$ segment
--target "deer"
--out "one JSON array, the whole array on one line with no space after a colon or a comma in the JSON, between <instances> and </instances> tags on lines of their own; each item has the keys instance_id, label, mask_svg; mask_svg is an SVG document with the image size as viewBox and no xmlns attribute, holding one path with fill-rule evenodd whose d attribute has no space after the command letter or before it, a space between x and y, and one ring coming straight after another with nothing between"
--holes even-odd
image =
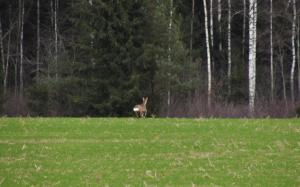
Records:
<instances>
[{"instance_id":1,"label":"deer","mask_svg":"<svg viewBox=\"0 0 300 187\"><path fill-rule=\"evenodd\" d=\"M143 99L143 103L141 104L135 105L133 109L133 110L135 113L137 117L146 117L147 111L146 105L148 100L148 97L143 98L145 97L141 98Z\"/></svg>"}]
</instances>

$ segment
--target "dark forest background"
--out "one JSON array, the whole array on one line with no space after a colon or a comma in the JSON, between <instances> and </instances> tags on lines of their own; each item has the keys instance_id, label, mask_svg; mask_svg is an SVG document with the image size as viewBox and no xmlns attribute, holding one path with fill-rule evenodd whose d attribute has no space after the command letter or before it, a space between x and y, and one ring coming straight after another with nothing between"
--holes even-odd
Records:
<instances>
[{"instance_id":1,"label":"dark forest background","mask_svg":"<svg viewBox=\"0 0 300 187\"><path fill-rule=\"evenodd\" d=\"M149 96L147 108L150 116L191 117L242 117L248 115L248 2L245 11L242 0L231 0L231 26L232 76L228 78L227 28L228 22L228 0L221 0L222 16L218 21L218 1L214 0L212 5L214 39L211 44L212 64L212 108L207 108L207 70L203 4L202 0L195 1L191 0L45 0L39 0L40 7L36 0L0 0L1 40L0 94L1 114L12 116L24 115L37 116L133 116L132 107L140 102L143 96ZM290 81L292 60L292 38L293 6L288 0L273 0L274 79L275 85L273 97L271 97L270 78L270 1L258 1L257 40L257 68L255 116L287 117L295 115L300 98L300 81L299 36L300 4L297 0L296 48L297 50L294 98L292 97ZM243 30L244 14L246 15L246 30ZM207 0L208 9L211 5Z\"/></svg>"}]
</instances>

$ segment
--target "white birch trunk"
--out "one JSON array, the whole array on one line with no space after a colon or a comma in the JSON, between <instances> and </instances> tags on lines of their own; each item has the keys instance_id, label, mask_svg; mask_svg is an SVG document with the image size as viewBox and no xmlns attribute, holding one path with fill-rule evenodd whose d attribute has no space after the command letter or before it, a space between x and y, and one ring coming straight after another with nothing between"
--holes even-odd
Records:
<instances>
[{"instance_id":1,"label":"white birch trunk","mask_svg":"<svg viewBox=\"0 0 300 187\"><path fill-rule=\"evenodd\" d=\"M57 18L58 4L58 0L55 0L54 11L54 26L55 32L54 30L55 34L55 57L54 55L55 61L55 78L57 81L58 75L58 33Z\"/></svg>"},{"instance_id":2,"label":"white birch trunk","mask_svg":"<svg viewBox=\"0 0 300 187\"><path fill-rule=\"evenodd\" d=\"M23 45L24 29L24 0L23 0L21 4L21 20L20 41L20 78L19 76L20 80L20 96L23 96L24 85L23 78L23 70L24 72L23 65Z\"/></svg>"},{"instance_id":3,"label":"white birch trunk","mask_svg":"<svg viewBox=\"0 0 300 187\"><path fill-rule=\"evenodd\" d=\"M227 40L228 42L228 92L230 96L231 93L231 71L232 67L231 69L232 64L231 57L231 0L228 0L228 28L227 32L228 36Z\"/></svg>"},{"instance_id":4,"label":"white birch trunk","mask_svg":"<svg viewBox=\"0 0 300 187\"><path fill-rule=\"evenodd\" d=\"M37 57L36 68L37 82L39 82L39 78L40 66L40 0L37 0Z\"/></svg>"},{"instance_id":5,"label":"white birch trunk","mask_svg":"<svg viewBox=\"0 0 300 187\"><path fill-rule=\"evenodd\" d=\"M274 99L274 72L273 68L274 70L273 55L273 0L270 0L270 71L271 87L271 100L273 103Z\"/></svg>"},{"instance_id":6,"label":"white birch trunk","mask_svg":"<svg viewBox=\"0 0 300 187\"><path fill-rule=\"evenodd\" d=\"M297 35L298 35L297 40L297 59L298 61L297 60L298 64L298 96L299 98L297 99L300 99L300 16L298 16L298 20Z\"/></svg>"},{"instance_id":7,"label":"white birch trunk","mask_svg":"<svg viewBox=\"0 0 300 187\"><path fill-rule=\"evenodd\" d=\"M192 59L193 43L193 36L194 20L194 14L195 0L192 0L192 14L190 26L191 30L190 31L190 63L192 63Z\"/></svg>"},{"instance_id":8,"label":"white birch trunk","mask_svg":"<svg viewBox=\"0 0 300 187\"><path fill-rule=\"evenodd\" d=\"M212 109L211 108L211 64L210 47L209 37L208 22L208 18L207 9L206 0L203 0L204 9L205 19L205 30L206 40L207 56L207 63L208 79L208 110Z\"/></svg>"},{"instance_id":9,"label":"white birch trunk","mask_svg":"<svg viewBox=\"0 0 300 187\"><path fill-rule=\"evenodd\" d=\"M291 99L293 103L295 101L294 94L294 76L296 60L296 54L295 43L296 27L296 0L293 0L293 15L292 32L292 62L290 78L291 95Z\"/></svg>"},{"instance_id":10,"label":"white birch trunk","mask_svg":"<svg viewBox=\"0 0 300 187\"><path fill-rule=\"evenodd\" d=\"M256 17L257 11L256 12L257 6L256 8L257 4L256 0L250 0L249 9L249 111L251 116L253 116L254 112L255 101L256 81L256 23L257 15Z\"/></svg>"},{"instance_id":11,"label":"white birch trunk","mask_svg":"<svg viewBox=\"0 0 300 187\"><path fill-rule=\"evenodd\" d=\"M221 53L222 49L222 28L221 21L222 11L221 0L218 0L218 18L219 34L219 50Z\"/></svg>"},{"instance_id":12,"label":"white birch trunk","mask_svg":"<svg viewBox=\"0 0 300 187\"><path fill-rule=\"evenodd\" d=\"M170 0L170 10L169 25L168 29L169 39L168 44L169 42L168 47L168 65L170 66L172 62L171 55L172 50L171 47L171 38L173 22L173 0ZM170 113L171 97L171 90L170 86L171 88L170 78L171 76L169 71L168 74L168 79L169 83L168 83L167 100L167 117L169 117Z\"/></svg>"}]
</instances>

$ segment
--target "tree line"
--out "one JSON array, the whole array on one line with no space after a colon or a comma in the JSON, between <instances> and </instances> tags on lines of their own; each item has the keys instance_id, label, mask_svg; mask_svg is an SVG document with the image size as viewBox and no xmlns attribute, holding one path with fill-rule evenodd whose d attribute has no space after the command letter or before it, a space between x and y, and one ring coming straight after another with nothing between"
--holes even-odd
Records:
<instances>
[{"instance_id":1,"label":"tree line","mask_svg":"<svg viewBox=\"0 0 300 187\"><path fill-rule=\"evenodd\" d=\"M1 59L0 75L1 113L5 115L60 116L133 116L132 108L145 96L149 97L149 113L154 116L185 117L220 116L225 117L258 116L293 116L300 100L300 40L299 34L300 22L300 4L295 0L269 0L265 1L249 0L238 1L228 0L164 0L37 0L31 1L19 0L11 1L1 0L0 5L0 53Z\"/></svg>"}]
</instances>

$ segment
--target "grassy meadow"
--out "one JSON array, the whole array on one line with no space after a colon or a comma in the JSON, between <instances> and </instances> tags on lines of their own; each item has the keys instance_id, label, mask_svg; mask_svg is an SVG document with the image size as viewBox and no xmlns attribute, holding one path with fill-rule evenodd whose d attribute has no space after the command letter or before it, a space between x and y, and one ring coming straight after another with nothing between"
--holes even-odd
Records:
<instances>
[{"instance_id":1,"label":"grassy meadow","mask_svg":"<svg viewBox=\"0 0 300 187\"><path fill-rule=\"evenodd\" d=\"M296 119L148 119L123 118L0 118L0 186L300 186L300 120Z\"/></svg>"}]
</instances>

